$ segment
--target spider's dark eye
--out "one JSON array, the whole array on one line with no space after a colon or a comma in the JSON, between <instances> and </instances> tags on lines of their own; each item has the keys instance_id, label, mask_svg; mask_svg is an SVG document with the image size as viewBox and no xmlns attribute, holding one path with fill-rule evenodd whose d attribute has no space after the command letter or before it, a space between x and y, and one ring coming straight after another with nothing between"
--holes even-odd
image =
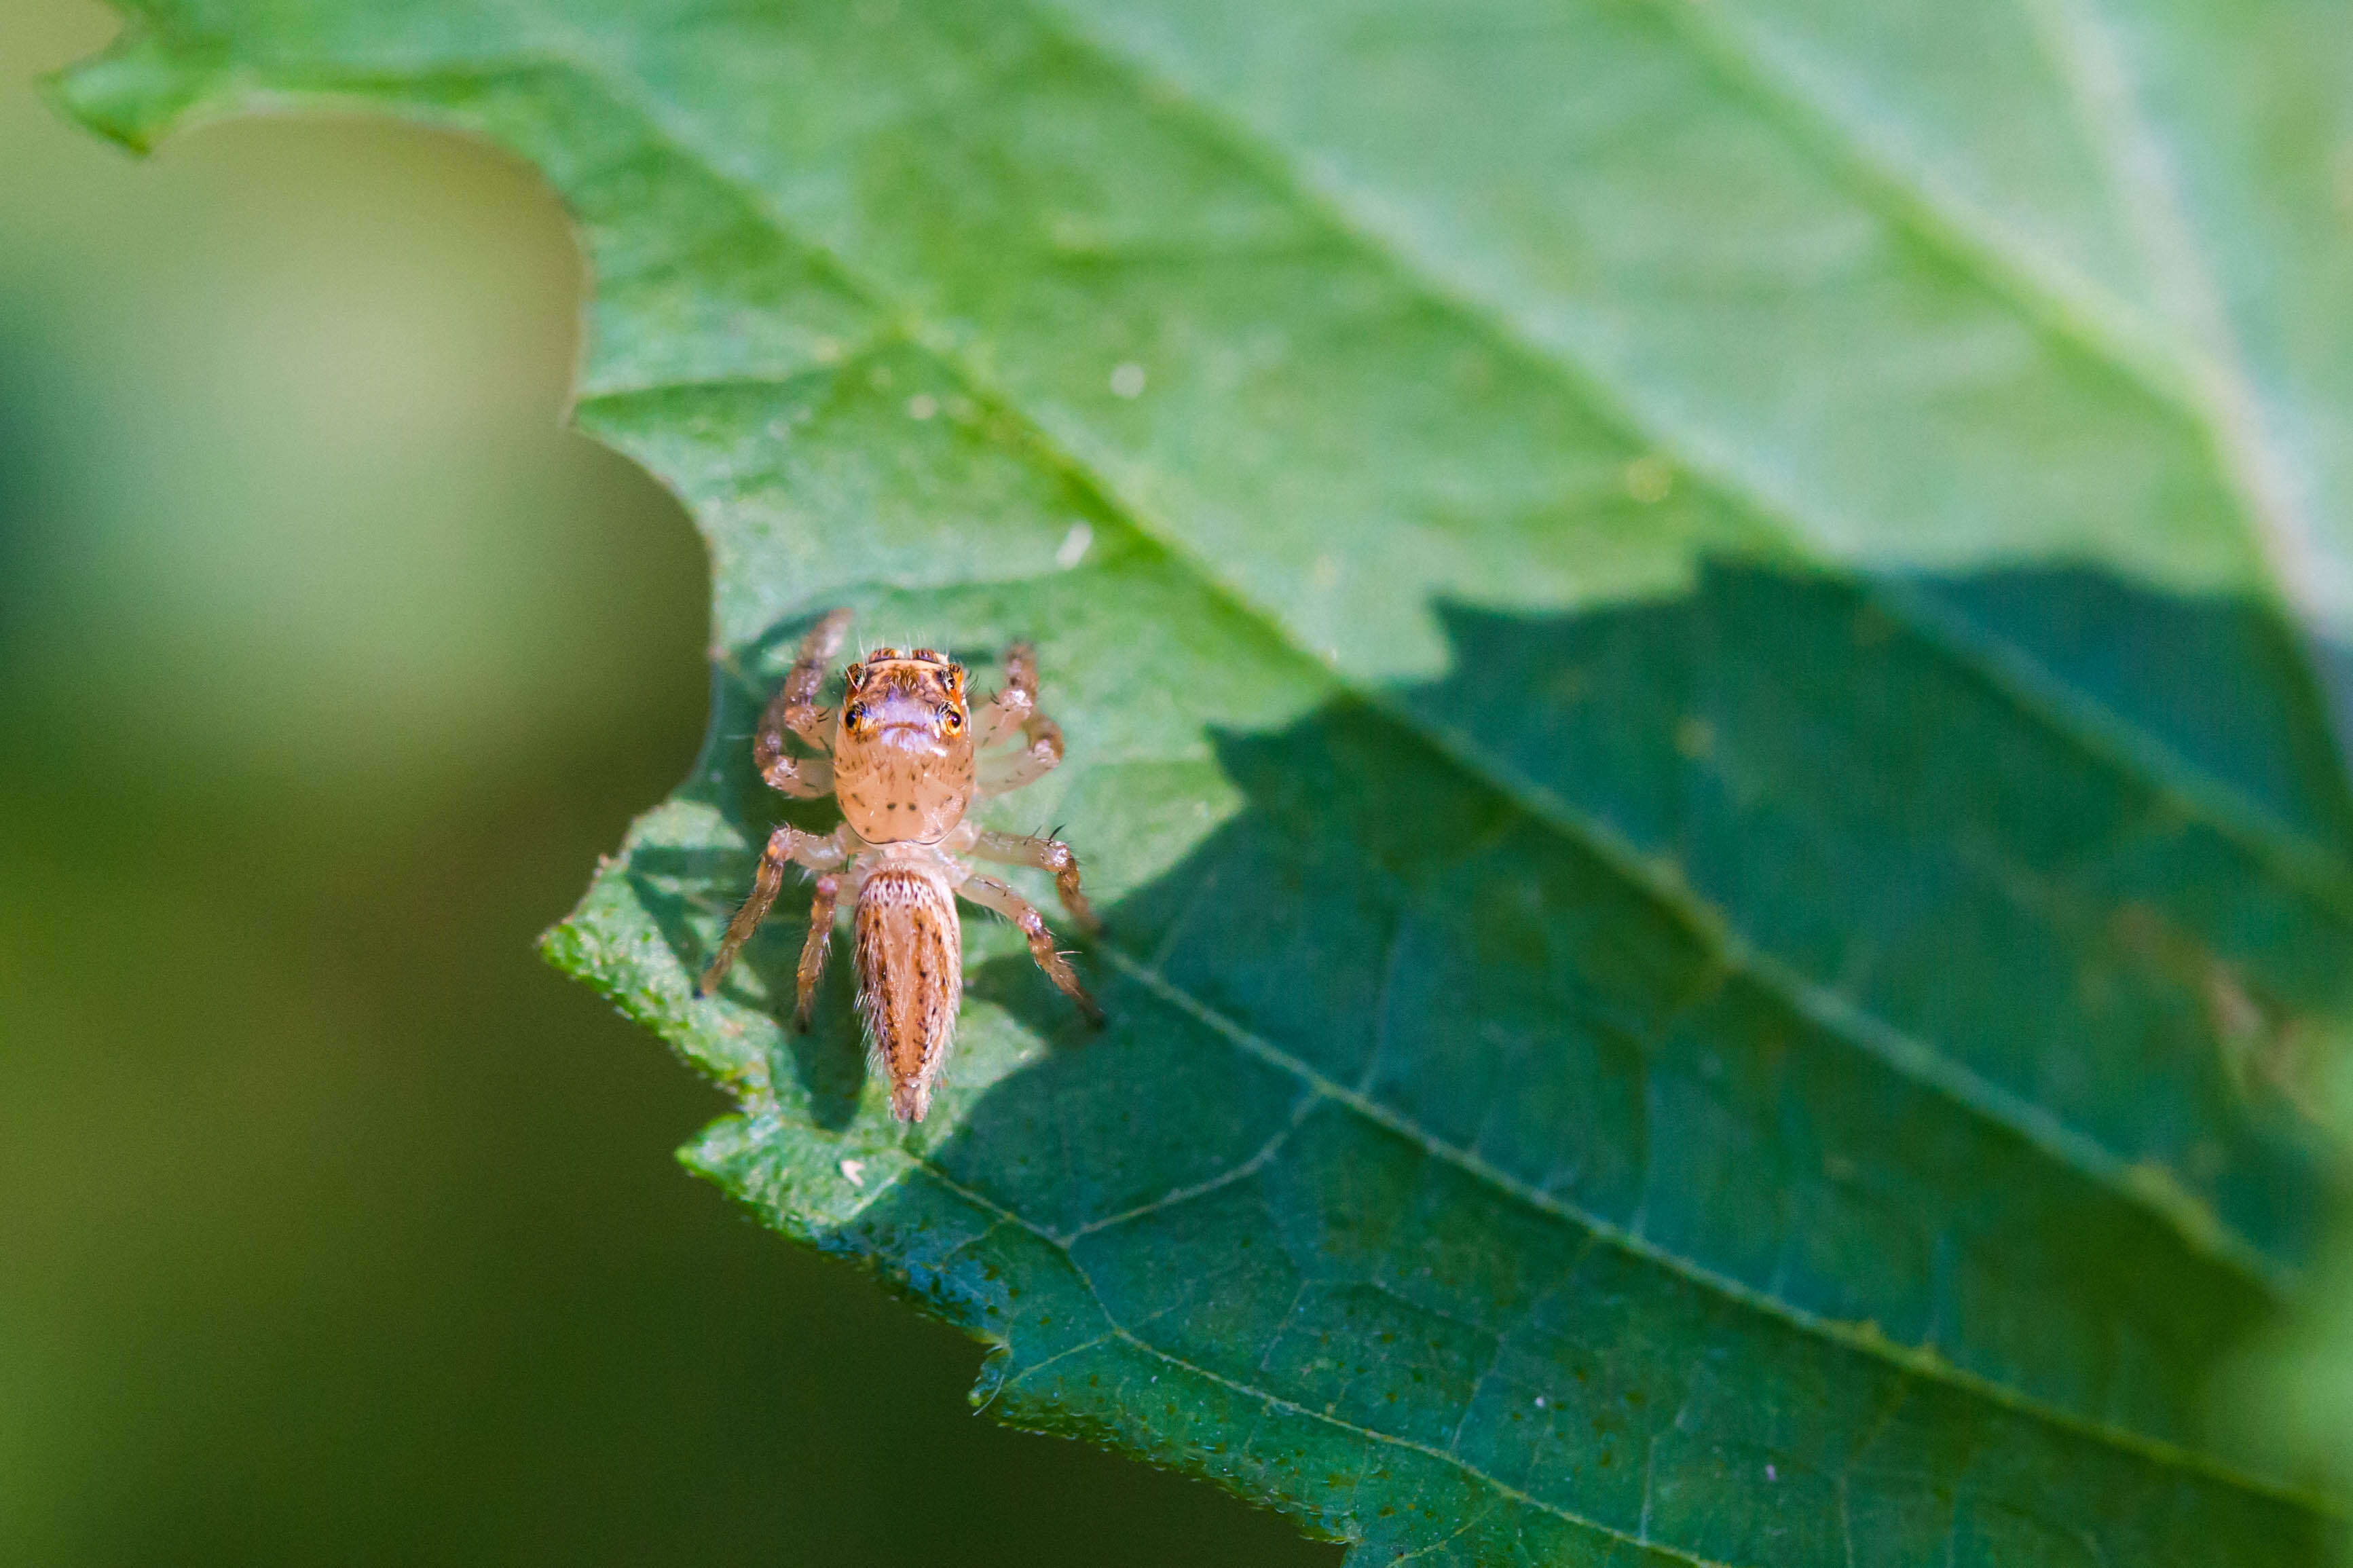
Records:
<instances>
[{"instance_id":1,"label":"spider's dark eye","mask_svg":"<svg viewBox=\"0 0 2353 1568\"><path fill-rule=\"evenodd\" d=\"M944 721L946 730L951 733L960 731L965 722L964 714L953 708L949 708L944 710Z\"/></svg>"},{"instance_id":2,"label":"spider's dark eye","mask_svg":"<svg viewBox=\"0 0 2353 1568\"><path fill-rule=\"evenodd\" d=\"M866 705L860 703L853 703L847 708L844 716L846 723L854 730L864 726L869 715Z\"/></svg>"}]
</instances>

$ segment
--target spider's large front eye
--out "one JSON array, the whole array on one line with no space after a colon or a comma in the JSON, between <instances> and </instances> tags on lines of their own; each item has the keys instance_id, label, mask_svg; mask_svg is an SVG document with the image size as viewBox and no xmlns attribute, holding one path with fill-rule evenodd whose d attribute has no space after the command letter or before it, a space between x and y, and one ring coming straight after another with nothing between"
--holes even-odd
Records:
<instances>
[{"instance_id":1,"label":"spider's large front eye","mask_svg":"<svg viewBox=\"0 0 2353 1568\"><path fill-rule=\"evenodd\" d=\"M845 722L854 731L864 727L869 718L869 710L866 705L861 703L852 703L846 709L844 716Z\"/></svg>"},{"instance_id":2,"label":"spider's large front eye","mask_svg":"<svg viewBox=\"0 0 2353 1568\"><path fill-rule=\"evenodd\" d=\"M957 710L952 707L944 710L944 724L949 734L960 731L965 723L964 715Z\"/></svg>"}]
</instances>

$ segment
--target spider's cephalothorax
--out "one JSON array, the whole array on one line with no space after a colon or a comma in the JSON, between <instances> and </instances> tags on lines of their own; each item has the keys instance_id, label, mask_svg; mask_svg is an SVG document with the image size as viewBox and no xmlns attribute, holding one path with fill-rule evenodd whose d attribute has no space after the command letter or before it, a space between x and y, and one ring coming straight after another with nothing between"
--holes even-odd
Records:
<instances>
[{"instance_id":1,"label":"spider's cephalothorax","mask_svg":"<svg viewBox=\"0 0 2353 1568\"><path fill-rule=\"evenodd\" d=\"M833 748L834 791L852 829L870 844L940 841L959 823L974 794L974 752L964 668L924 648L903 656L885 647L847 668L844 703Z\"/></svg>"},{"instance_id":2,"label":"spider's cephalothorax","mask_svg":"<svg viewBox=\"0 0 2353 1568\"><path fill-rule=\"evenodd\" d=\"M778 893L788 863L817 873L811 923L797 971L797 1026L805 1028L828 955L837 903L846 891L853 906L860 998L875 1058L891 1079L892 1112L902 1121L923 1118L949 1043L962 994L959 896L1004 914L1022 931L1035 962L1093 1020L1101 1016L1036 909L1001 879L974 872L967 856L1050 870L1064 906L1083 928L1099 929L1081 889L1076 858L1060 840L983 830L964 817L972 801L1023 787L1057 765L1063 752L1060 729L1036 708L1035 652L1018 643L1004 655L1005 687L975 715L963 667L930 649L879 649L848 668L839 715L816 701L849 615L837 609L807 634L786 681L765 712L753 748L763 775L775 789L799 797L836 794L846 819L832 834L813 835L786 825L772 833L747 897L697 987L704 994L717 984ZM787 732L819 754L807 757L786 752Z\"/></svg>"}]
</instances>

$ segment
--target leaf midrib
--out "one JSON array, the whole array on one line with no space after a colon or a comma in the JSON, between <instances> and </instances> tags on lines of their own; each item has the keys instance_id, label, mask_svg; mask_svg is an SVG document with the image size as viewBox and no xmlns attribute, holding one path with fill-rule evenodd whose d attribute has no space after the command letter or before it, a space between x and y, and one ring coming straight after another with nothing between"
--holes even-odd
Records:
<instances>
[{"instance_id":1,"label":"leaf midrib","mask_svg":"<svg viewBox=\"0 0 2353 1568\"><path fill-rule=\"evenodd\" d=\"M2195 422L2197 370L2189 362L2192 351L2168 337L2149 310L2124 300L2076 268L2021 238L1991 211L1933 183L1924 169L1879 154L1857 126L1819 106L1795 80L1763 54L1753 34L1701 0L1642 0L1722 79L1802 146L1810 147L1846 189L2026 311L2042 326L2120 374L2154 401Z\"/></svg>"},{"instance_id":2,"label":"leaf midrib","mask_svg":"<svg viewBox=\"0 0 2353 1568\"><path fill-rule=\"evenodd\" d=\"M2173 157L2152 126L2113 26L2095 0L2042 0L2052 26L2041 26L2089 133L2093 150L2130 221L2130 232L2155 286L2172 295L2171 306L2192 319L2178 327L2192 338L2184 360L2192 378L2191 414L2205 432L2271 574L2274 587L2295 612L2311 612L2310 587L2321 580L2328 551L2319 542L2317 521L2300 500L2295 461L2279 450L2211 258L2188 214ZM2307 639L2317 634L2318 616L2300 613L2295 617ZM2327 667L2306 640L2316 679L2326 682ZM2116 78L2104 95L2094 79L2105 71ZM2034 0L2021 0L2035 25ZM2094 48L2105 48L2110 58L2094 58ZM2136 168L2155 174L2156 178L2136 177Z\"/></svg>"},{"instance_id":3,"label":"leaf midrib","mask_svg":"<svg viewBox=\"0 0 2353 1568\"><path fill-rule=\"evenodd\" d=\"M2273 464L2261 429L2247 429L2228 412L2234 403L2253 403L2252 385L2226 320L2212 307L2220 296L2214 274L2180 210L2179 192L2168 185L2154 193L2167 210L2159 215L2138 210L2120 140L2150 141L2137 93L2130 96L2128 125L2094 102L2081 42L2052 13L2070 8L2093 28L2113 31L2094 0L2015 0L2031 32L2043 45L2109 194L2126 221L2129 240L2153 283L2195 290L2204 307L2197 330L2211 341L2184 341L2182 324L2168 320L2161 309L2126 303L2069 264L2049 259L1999 224L1995 214L1936 185L1917 167L1877 155L1858 127L1820 108L1759 50L1751 34L1697 0L1642 0L1729 86L1747 98L1802 145L1813 146L1848 190L1909 234L1944 254L2052 332L2129 381L2138 391L2197 426L2218 458L2250 536L2274 569L2272 588L2293 605L2295 584L2271 546L2265 524L2273 510L2259 474Z\"/></svg>"}]
</instances>

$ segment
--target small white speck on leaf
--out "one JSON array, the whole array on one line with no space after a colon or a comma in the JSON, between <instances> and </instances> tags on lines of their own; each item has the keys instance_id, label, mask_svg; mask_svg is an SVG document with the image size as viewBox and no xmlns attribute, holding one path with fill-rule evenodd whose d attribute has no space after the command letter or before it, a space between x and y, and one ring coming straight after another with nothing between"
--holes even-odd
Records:
<instances>
[{"instance_id":1,"label":"small white speck on leaf","mask_svg":"<svg viewBox=\"0 0 2353 1568\"><path fill-rule=\"evenodd\" d=\"M1778 1481L1778 1475L1776 1468L1773 1464L1767 1463L1765 1468L1765 1474L1767 1481Z\"/></svg>"},{"instance_id":2,"label":"small white speck on leaf","mask_svg":"<svg viewBox=\"0 0 2353 1568\"><path fill-rule=\"evenodd\" d=\"M1087 253L1103 249L1104 242L1099 227L1084 215L1068 212L1056 212L1049 218L1048 226L1052 244L1059 249L1068 252Z\"/></svg>"},{"instance_id":3,"label":"small white speck on leaf","mask_svg":"<svg viewBox=\"0 0 2353 1568\"><path fill-rule=\"evenodd\" d=\"M916 421L928 421L937 414L939 406L937 400L931 394L917 394L907 402L907 414Z\"/></svg>"},{"instance_id":4,"label":"small white speck on leaf","mask_svg":"<svg viewBox=\"0 0 2353 1568\"><path fill-rule=\"evenodd\" d=\"M1113 395L1122 398L1133 400L1140 396L1145 388L1146 375L1145 369L1140 363L1132 361L1120 363L1111 373L1109 385Z\"/></svg>"},{"instance_id":5,"label":"small white speck on leaf","mask_svg":"<svg viewBox=\"0 0 2353 1568\"><path fill-rule=\"evenodd\" d=\"M1091 526L1083 521L1074 521L1056 552L1054 559L1058 567L1063 570L1073 569L1083 559L1091 546L1093 535Z\"/></svg>"},{"instance_id":6,"label":"small white speck on leaf","mask_svg":"<svg viewBox=\"0 0 2353 1568\"><path fill-rule=\"evenodd\" d=\"M844 1159L839 1163L839 1168L842 1175L854 1186L862 1186L862 1176L864 1166L864 1162L853 1159Z\"/></svg>"},{"instance_id":7,"label":"small white speck on leaf","mask_svg":"<svg viewBox=\"0 0 2353 1568\"><path fill-rule=\"evenodd\" d=\"M1624 471L1623 481L1629 495L1639 503L1651 504L1664 500L1672 490L1674 473L1671 461L1663 455L1653 453L1637 458L1628 464Z\"/></svg>"},{"instance_id":8,"label":"small white speck on leaf","mask_svg":"<svg viewBox=\"0 0 2353 1568\"><path fill-rule=\"evenodd\" d=\"M1534 1398L1534 1405L1540 1410L1548 1407L1546 1396L1538 1395Z\"/></svg>"}]
</instances>

